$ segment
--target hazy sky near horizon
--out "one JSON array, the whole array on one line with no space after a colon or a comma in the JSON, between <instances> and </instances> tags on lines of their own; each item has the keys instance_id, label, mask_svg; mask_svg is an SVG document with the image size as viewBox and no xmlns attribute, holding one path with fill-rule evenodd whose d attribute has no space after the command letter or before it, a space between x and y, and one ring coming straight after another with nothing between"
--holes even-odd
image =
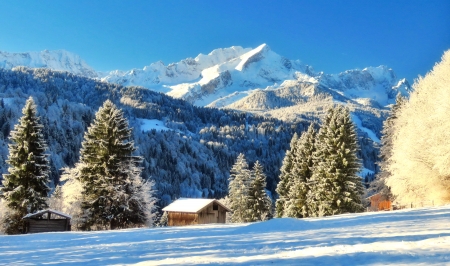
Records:
<instances>
[{"instance_id":1,"label":"hazy sky near horizon","mask_svg":"<svg viewBox=\"0 0 450 266\"><path fill-rule=\"evenodd\" d=\"M441 57L444 51L450 49L450 1L445 0L427 1L405 0L349 1L300 0L288 1L249 0L245 1L206 1L201 0L131 1L90 1L86 0L68 1L53 0L39 1L24 0L20 1L0 1L0 51L21 52L63 49L78 54L91 66L97 70L104 71L117 69L126 70L143 67L160 60L166 64L179 61L188 57L195 57L200 53L206 54L217 48L223 48L232 46L255 47L263 43L268 44L274 52L293 60L298 59L319 71L335 73L350 69L384 65L393 68L399 78L405 77L411 82L419 75L425 75Z\"/></svg>"}]
</instances>

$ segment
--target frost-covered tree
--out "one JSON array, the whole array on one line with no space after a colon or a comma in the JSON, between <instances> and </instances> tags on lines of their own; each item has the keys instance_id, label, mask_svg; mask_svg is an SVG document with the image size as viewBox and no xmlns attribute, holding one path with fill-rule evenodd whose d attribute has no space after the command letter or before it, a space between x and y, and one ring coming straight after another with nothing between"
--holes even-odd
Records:
<instances>
[{"instance_id":1,"label":"frost-covered tree","mask_svg":"<svg viewBox=\"0 0 450 266\"><path fill-rule=\"evenodd\" d=\"M276 216L281 217L285 216L285 205L288 200L289 202L289 192L292 179L293 179L291 171L292 171L294 154L296 153L296 144L298 140L298 136L295 132L290 143L290 150L286 151L285 157L284 157L282 165L280 172L279 182L277 186L276 191L278 194L278 198L276 201Z\"/></svg>"},{"instance_id":2,"label":"frost-covered tree","mask_svg":"<svg viewBox=\"0 0 450 266\"><path fill-rule=\"evenodd\" d=\"M250 221L263 221L271 218L272 202L266 191L266 177L264 173L263 166L257 160L254 165L251 173L253 177L252 177L249 189L249 196L248 203L250 214Z\"/></svg>"},{"instance_id":3,"label":"frost-covered tree","mask_svg":"<svg viewBox=\"0 0 450 266\"><path fill-rule=\"evenodd\" d=\"M62 194L62 190L60 185L57 185L53 192L48 200L48 205L50 209L52 209L62 211L63 207L63 201Z\"/></svg>"},{"instance_id":4,"label":"frost-covered tree","mask_svg":"<svg viewBox=\"0 0 450 266\"><path fill-rule=\"evenodd\" d=\"M380 168L380 171L377 175L375 180L371 184L370 190L371 190L375 193L381 193L383 199L389 200L393 200L393 196L390 189L386 184L386 178L390 176L391 174L389 170L389 162L392 155L393 136L395 132L395 123L397 119L400 108L407 102L406 98L399 93L396 98L396 103L391 107L391 111L389 117L384 121L383 126L382 132L380 152L380 161L378 164Z\"/></svg>"},{"instance_id":5,"label":"frost-covered tree","mask_svg":"<svg viewBox=\"0 0 450 266\"><path fill-rule=\"evenodd\" d=\"M361 197L363 192L363 187L361 179L357 174L360 171L361 165L357 155L358 148L355 127L351 120L349 110L341 105L328 110L317 136L316 147L316 151L314 155L314 171L309 183L310 191L308 198L310 216L320 216L362 211Z\"/></svg>"},{"instance_id":6,"label":"frost-covered tree","mask_svg":"<svg viewBox=\"0 0 450 266\"><path fill-rule=\"evenodd\" d=\"M247 168L249 167L244 155L242 153L238 155L235 163L230 171L229 190L229 197L230 205L232 212L231 221L237 223L247 222L251 221L250 213L249 208L249 190L252 176L251 175L251 171Z\"/></svg>"},{"instance_id":7,"label":"frost-covered tree","mask_svg":"<svg viewBox=\"0 0 450 266\"><path fill-rule=\"evenodd\" d=\"M83 187L80 181L79 169L76 167L73 168L64 168L63 173L61 177L61 185L62 211L72 216L71 224L73 231L81 229L82 221L81 222L82 212L81 205L82 199L82 195Z\"/></svg>"},{"instance_id":8,"label":"frost-covered tree","mask_svg":"<svg viewBox=\"0 0 450 266\"><path fill-rule=\"evenodd\" d=\"M49 190L48 184L49 180L49 163L46 152L47 147L42 134L42 126L37 115L37 110L32 97L27 100L22 112L22 116L12 132L10 137L9 154L7 162L9 164L8 173L3 175L4 180L0 195L5 200L8 211L4 218L6 225L6 232L9 234L19 233L20 229L23 225L22 217L29 213L33 213L47 207L47 198Z\"/></svg>"},{"instance_id":9,"label":"frost-covered tree","mask_svg":"<svg viewBox=\"0 0 450 266\"><path fill-rule=\"evenodd\" d=\"M387 184L400 203L407 204L424 201L433 201L438 204L450 202L450 125L449 121L450 103L449 85L450 81L450 49L444 53L440 63L436 64L432 70L424 77L420 77L413 85L413 90L408 101L402 107L398 113L395 123L395 131L392 138L392 155L389 161L388 171L390 175L387 179Z\"/></svg>"},{"instance_id":10,"label":"frost-covered tree","mask_svg":"<svg viewBox=\"0 0 450 266\"><path fill-rule=\"evenodd\" d=\"M289 188L289 199L285 204L285 209L286 216L299 218L308 216L307 196L310 189L309 185L310 179L313 173L314 166L313 155L315 151L315 139L317 134L315 129L315 125L313 122L306 132L301 135L296 144L295 154L293 154L293 162L291 174L292 174L292 181Z\"/></svg>"},{"instance_id":11,"label":"frost-covered tree","mask_svg":"<svg viewBox=\"0 0 450 266\"><path fill-rule=\"evenodd\" d=\"M102 229L111 229L132 227L146 224L152 219L151 214L153 202L151 194L150 184L142 180L140 176L141 170L138 165L143 159L133 155L135 148L131 136L131 130L128 125L128 121L124 117L123 112L108 99L98 111L94 120L85 135L80 154L80 161L76 167L79 169L79 179L82 185L82 202L81 207L83 211L82 222L82 229L89 230L93 228Z\"/></svg>"}]
</instances>

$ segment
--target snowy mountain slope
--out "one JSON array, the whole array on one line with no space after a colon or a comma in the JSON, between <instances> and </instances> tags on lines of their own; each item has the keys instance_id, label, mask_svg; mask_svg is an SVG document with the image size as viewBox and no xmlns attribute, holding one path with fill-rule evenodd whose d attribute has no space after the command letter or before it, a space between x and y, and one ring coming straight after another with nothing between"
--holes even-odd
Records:
<instances>
[{"instance_id":1,"label":"snowy mountain slope","mask_svg":"<svg viewBox=\"0 0 450 266\"><path fill-rule=\"evenodd\" d=\"M195 82L202 79L202 72L207 69L212 67L234 59L251 50L236 46L232 47L223 49L217 49L208 54L209 55L200 54L195 58L188 58L176 63L172 63L166 66L162 61L157 62L144 67L143 69L133 69L129 71L112 71L106 74L101 80L104 81L115 83L127 86L140 86L163 92L168 92L172 90L169 86L173 86L191 82Z\"/></svg>"},{"instance_id":2,"label":"snowy mountain slope","mask_svg":"<svg viewBox=\"0 0 450 266\"><path fill-rule=\"evenodd\" d=\"M256 88L262 88L294 78L297 73L311 73L310 67L302 65L299 61L292 61L281 56L272 51L267 44L263 44L254 49L235 46L228 48L215 50L206 56L201 54L194 59L190 58L165 66L161 61L141 70L136 69L126 72L113 71L101 79L105 81L117 83L123 85L134 85L143 86L158 91L166 93L171 96L184 99L199 106L204 106L222 97L230 99L230 95L234 95L233 99L243 97Z\"/></svg>"},{"instance_id":3,"label":"snowy mountain slope","mask_svg":"<svg viewBox=\"0 0 450 266\"><path fill-rule=\"evenodd\" d=\"M292 87L291 83L313 83L328 89L328 93L339 99L340 95L352 100L372 105L386 106L393 103L398 92L407 95L410 89L409 83L404 79L398 79L393 70L384 66L370 67L360 70L350 70L337 74L315 73L311 67L283 57L272 51L268 45L263 44L253 49L234 46L229 48L213 50L209 55L199 55L195 59L189 58L167 66L160 62L152 64L142 70L135 69L127 72L113 71L101 79L105 81L117 83L124 85L135 85L166 93L171 96L184 99L198 106L225 107L234 108L240 104L234 105L232 104L255 93L260 94L259 90L269 91L277 88ZM260 99L260 103L271 109L272 103L265 103ZM252 107L258 109L265 108L265 106Z\"/></svg>"},{"instance_id":4,"label":"snowy mountain slope","mask_svg":"<svg viewBox=\"0 0 450 266\"><path fill-rule=\"evenodd\" d=\"M450 217L450 205L445 206L384 212L349 214L320 218L297 219L289 218L273 219L265 222L242 224L205 225L178 227L144 228L95 232L63 232L8 236L0 236L0 265L49 264L80 265L246 265L448 265L450 258L450 231L448 224Z\"/></svg>"},{"instance_id":5,"label":"snowy mountain slope","mask_svg":"<svg viewBox=\"0 0 450 266\"><path fill-rule=\"evenodd\" d=\"M11 69L18 66L25 66L31 68L47 68L59 71L66 71L78 75L94 78L98 76L96 71L86 64L87 63L77 55L64 50L57 50L53 51L45 50L40 52L12 53L4 52L0 51L0 68Z\"/></svg>"}]
</instances>

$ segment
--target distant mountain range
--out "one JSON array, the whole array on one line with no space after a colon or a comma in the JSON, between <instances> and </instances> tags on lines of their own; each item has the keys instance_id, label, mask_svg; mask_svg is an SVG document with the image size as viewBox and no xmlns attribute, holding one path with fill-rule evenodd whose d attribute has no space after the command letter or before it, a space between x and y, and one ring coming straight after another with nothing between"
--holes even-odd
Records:
<instances>
[{"instance_id":1,"label":"distant mountain range","mask_svg":"<svg viewBox=\"0 0 450 266\"><path fill-rule=\"evenodd\" d=\"M48 49L40 52L9 53L0 51L0 68L11 69L18 66L25 66L31 68L46 68L59 71L66 71L74 74L97 79L98 75L94 69L87 65L85 61L81 59L78 55L62 50L49 51Z\"/></svg>"},{"instance_id":2,"label":"distant mountain range","mask_svg":"<svg viewBox=\"0 0 450 266\"><path fill-rule=\"evenodd\" d=\"M395 102L395 98L398 93L408 95L411 88L407 80L397 78L393 70L385 66L371 67L346 71L338 74L328 74L316 71L310 66L303 64L298 60L291 60L277 54L265 43L255 48L244 48L237 46L214 50L207 55L201 54L194 58L189 58L167 65L160 61L151 64L141 69L134 69L127 71L116 70L108 72L98 72L86 64L79 56L63 50L22 53L14 53L0 52L0 67L8 69L18 66L24 66L32 68L48 68L52 70L65 71L78 75L125 86L139 86L177 98L185 100L197 106L224 108L256 113L271 118L279 119L290 122L310 120L318 120L325 112L327 108L337 103L344 104L351 110L353 119L358 128L362 143L376 152L381 136L382 123L389 113L389 105ZM363 158L366 168L375 170L376 153L367 158ZM371 154L370 150L361 154Z\"/></svg>"},{"instance_id":3,"label":"distant mountain range","mask_svg":"<svg viewBox=\"0 0 450 266\"><path fill-rule=\"evenodd\" d=\"M393 70L383 66L366 68L362 70L351 70L336 74L316 73L311 66L305 65L298 60L291 60L281 56L272 51L268 45L263 44L254 49L235 46L228 48L214 50L207 55L200 54L194 58L189 58L167 65L160 61L140 69L134 69L127 71L116 70L108 72L97 72L85 63L79 56L63 50L21 53L14 53L0 52L0 67L10 69L16 66L24 66L32 68L48 68L54 70L64 71L125 86L141 86L156 91L165 93L172 97L184 99L198 106L231 107L247 108L241 103L250 101L247 97L254 98L254 94L272 94L275 90L290 88L303 84L315 84L316 89L309 92L310 94L326 93L341 101L350 100L372 105L385 106L394 102L397 93L407 94L410 89L409 83L404 79L398 79ZM257 106L252 104L251 108L259 109L271 106L275 108L282 106L269 104Z\"/></svg>"}]
</instances>

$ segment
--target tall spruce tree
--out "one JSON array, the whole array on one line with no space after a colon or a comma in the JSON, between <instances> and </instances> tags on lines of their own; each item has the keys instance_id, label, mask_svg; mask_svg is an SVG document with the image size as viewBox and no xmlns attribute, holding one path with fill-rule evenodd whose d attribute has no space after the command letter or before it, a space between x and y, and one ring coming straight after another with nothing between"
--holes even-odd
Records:
<instances>
[{"instance_id":1,"label":"tall spruce tree","mask_svg":"<svg viewBox=\"0 0 450 266\"><path fill-rule=\"evenodd\" d=\"M350 116L349 110L340 105L336 107L329 109L318 134L316 145L316 151L314 155L314 171L309 183L311 189L308 197L310 216L321 216L363 211L363 207L361 203L361 196L363 192L363 187L361 179L357 174L360 170L361 166L359 159L357 157L357 138L355 128Z\"/></svg>"},{"instance_id":2,"label":"tall spruce tree","mask_svg":"<svg viewBox=\"0 0 450 266\"><path fill-rule=\"evenodd\" d=\"M133 155L135 148L131 136L131 130L128 125L128 121L124 117L123 112L114 105L111 101L107 100L96 114L94 121L85 134L80 154L79 173L78 177L83 187L81 208L83 212L81 229L87 230L94 229L111 229L133 227L148 223L149 215L149 205L152 198L147 194L151 193L148 185L140 178L141 168L137 167L143 158Z\"/></svg>"},{"instance_id":3,"label":"tall spruce tree","mask_svg":"<svg viewBox=\"0 0 450 266\"><path fill-rule=\"evenodd\" d=\"M293 154L292 179L289 189L289 199L286 203L286 216L300 218L309 216L308 215L307 195L310 190L309 183L313 173L314 164L313 157L315 150L315 139L317 134L314 123L312 123L306 132L301 135L296 144L295 154Z\"/></svg>"},{"instance_id":4,"label":"tall spruce tree","mask_svg":"<svg viewBox=\"0 0 450 266\"><path fill-rule=\"evenodd\" d=\"M229 190L229 194L230 206L233 212L231 217L231 221L236 223L249 222L251 221L249 206L249 191L251 180L251 171L247 168L249 167L244 155L242 153L238 155L235 163L230 171Z\"/></svg>"},{"instance_id":5,"label":"tall spruce tree","mask_svg":"<svg viewBox=\"0 0 450 266\"><path fill-rule=\"evenodd\" d=\"M290 184L292 181L292 173L291 173L293 165L293 158L296 151L296 144L298 140L298 136L295 132L290 143L290 150L286 151L285 157L284 157L282 165L280 172L279 182L277 186L276 191L278 194L278 198L276 201L276 216L281 217L285 216L285 205L289 200L289 196Z\"/></svg>"},{"instance_id":6,"label":"tall spruce tree","mask_svg":"<svg viewBox=\"0 0 450 266\"><path fill-rule=\"evenodd\" d=\"M250 221L263 221L272 218L271 212L272 206L272 202L270 198L267 194L265 189L266 187L266 177L263 171L263 166L257 160L253 166L252 175L253 177L250 184L248 204L250 212Z\"/></svg>"},{"instance_id":7,"label":"tall spruce tree","mask_svg":"<svg viewBox=\"0 0 450 266\"><path fill-rule=\"evenodd\" d=\"M19 233L20 229L23 225L22 217L28 213L32 213L47 207L47 197L50 190L47 185L49 181L49 165L48 156L45 152L47 147L42 134L42 126L37 115L37 108L31 96L27 101L22 111L23 114L18 123L11 132L9 150L9 156L7 162L10 166L8 169L9 174L4 174L0 196L5 199L7 208L9 209L4 221L6 233L13 234Z\"/></svg>"}]
</instances>

